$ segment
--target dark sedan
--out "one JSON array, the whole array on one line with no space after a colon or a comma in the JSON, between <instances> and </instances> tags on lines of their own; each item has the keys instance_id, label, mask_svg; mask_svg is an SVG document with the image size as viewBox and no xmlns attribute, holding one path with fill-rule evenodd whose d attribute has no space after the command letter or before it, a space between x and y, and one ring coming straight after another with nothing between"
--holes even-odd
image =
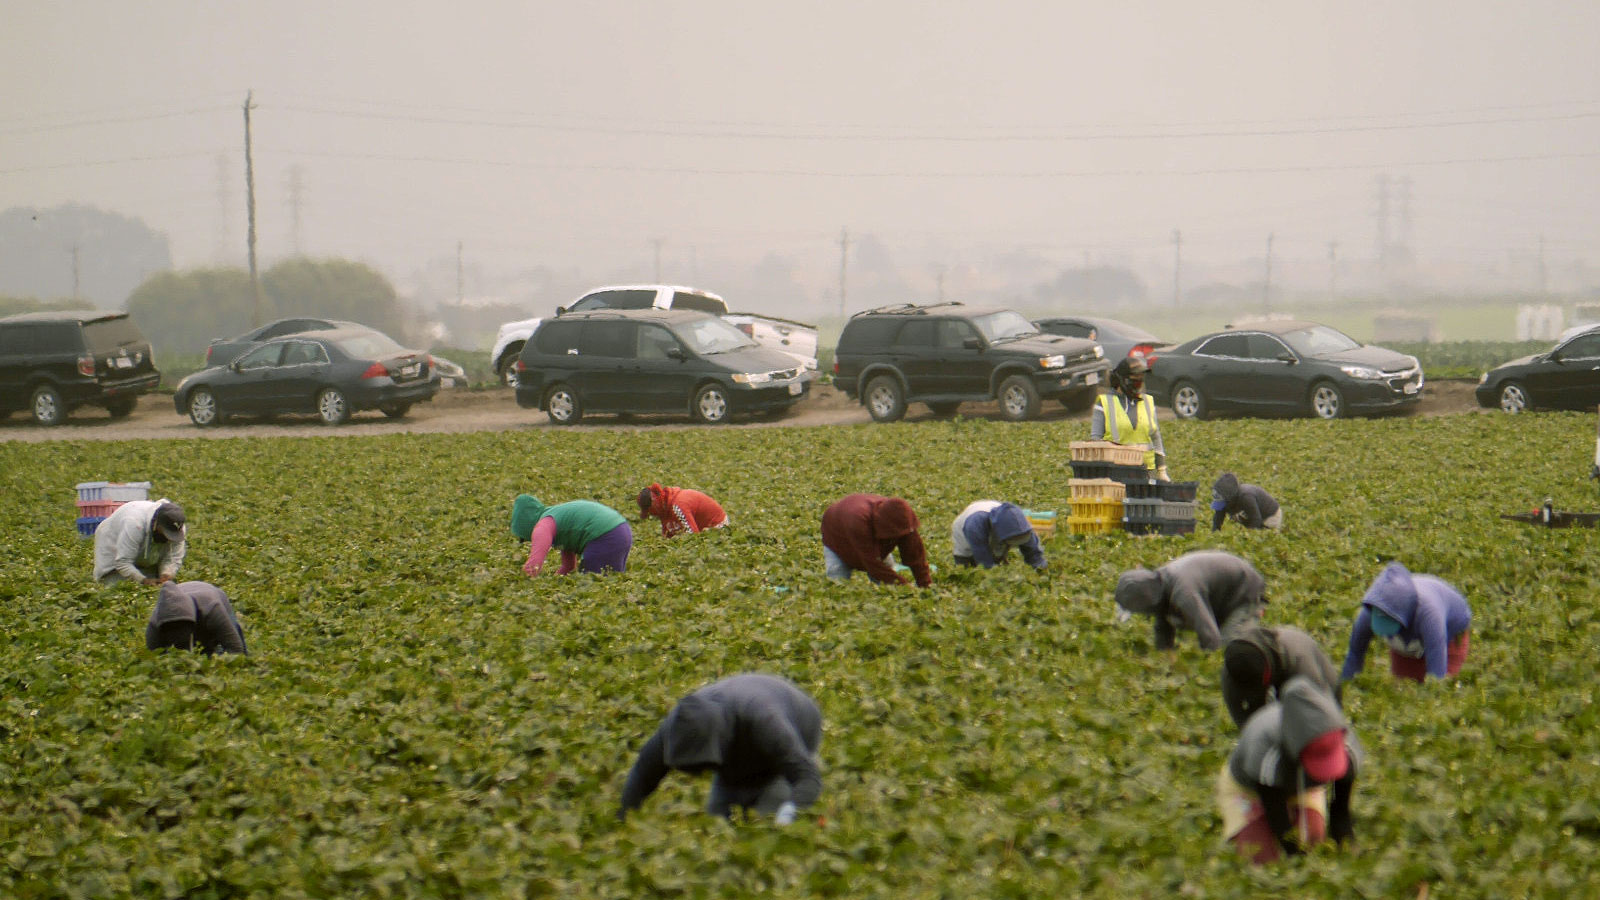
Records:
<instances>
[{"instance_id":1,"label":"dark sedan","mask_svg":"<svg viewBox=\"0 0 1600 900\"><path fill-rule=\"evenodd\" d=\"M1116 363L1136 350L1153 356L1154 349L1172 343L1136 326L1114 319L1098 317L1068 316L1042 318L1033 323L1043 333L1090 339L1102 345L1105 358Z\"/></svg>"},{"instance_id":2,"label":"dark sedan","mask_svg":"<svg viewBox=\"0 0 1600 900\"><path fill-rule=\"evenodd\" d=\"M266 341L292 334L340 328L363 328L367 327L351 322L311 317L295 317L276 320L230 339L214 339L206 349L206 366L221 366L233 361L252 348Z\"/></svg>"},{"instance_id":3,"label":"dark sedan","mask_svg":"<svg viewBox=\"0 0 1600 900\"><path fill-rule=\"evenodd\" d=\"M1538 407L1575 409L1592 407L1600 403L1600 328L1593 328L1560 342L1548 352L1520 358L1501 365L1483 375L1475 392L1478 403L1485 407L1497 406L1507 412L1514 413Z\"/></svg>"},{"instance_id":4,"label":"dark sedan","mask_svg":"<svg viewBox=\"0 0 1600 900\"><path fill-rule=\"evenodd\" d=\"M1416 358L1380 347L1363 345L1334 328L1307 322L1275 321L1208 334L1162 351L1146 382L1157 402L1168 402L1179 418L1203 418L1214 411L1284 415L1308 414L1329 420L1352 413L1384 411L1418 404L1425 378Z\"/></svg>"},{"instance_id":5,"label":"dark sedan","mask_svg":"<svg viewBox=\"0 0 1600 900\"><path fill-rule=\"evenodd\" d=\"M357 326L296 334L265 342L229 363L193 373L178 384L174 394L174 408L200 426L216 425L232 415L268 415L280 413L315 413L327 424L341 424L355 412L376 408L392 419L406 415L414 403L430 401L440 388L440 379L428 354L404 348L382 333Z\"/></svg>"}]
</instances>

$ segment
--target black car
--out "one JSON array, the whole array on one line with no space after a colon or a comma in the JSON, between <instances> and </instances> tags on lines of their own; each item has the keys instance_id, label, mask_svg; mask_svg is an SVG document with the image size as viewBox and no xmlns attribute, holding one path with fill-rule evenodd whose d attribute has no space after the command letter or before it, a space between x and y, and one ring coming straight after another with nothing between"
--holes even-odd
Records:
<instances>
[{"instance_id":1,"label":"black car","mask_svg":"<svg viewBox=\"0 0 1600 900\"><path fill-rule=\"evenodd\" d=\"M1094 341L1101 345L1108 360L1119 361L1135 351L1143 353L1148 357L1154 355L1154 349L1172 343L1136 326L1114 319L1099 317L1072 316L1042 318L1034 321L1035 326L1043 333L1082 338Z\"/></svg>"},{"instance_id":2,"label":"black car","mask_svg":"<svg viewBox=\"0 0 1600 900\"><path fill-rule=\"evenodd\" d=\"M833 364L834 384L846 395L863 403L875 421L890 422L901 419L909 402L925 402L937 415L952 415L963 401L999 400L1003 417L1015 421L1036 417L1042 398L1055 398L1071 409L1089 405L1111 369L1101 347L1091 340L1042 334L1021 314L1005 308L970 307L956 301L925 305L906 304L867 310L852 316L841 333Z\"/></svg>"},{"instance_id":3,"label":"black car","mask_svg":"<svg viewBox=\"0 0 1600 900\"><path fill-rule=\"evenodd\" d=\"M151 345L125 312L89 311L29 313L0 318L0 417L25 408L41 426L62 424L71 409L86 405L102 406L116 419L131 414L139 396L155 388L161 377L154 365Z\"/></svg>"},{"instance_id":4,"label":"black car","mask_svg":"<svg viewBox=\"0 0 1600 900\"><path fill-rule=\"evenodd\" d=\"M1474 393L1478 402L1483 407L1499 406L1504 411L1514 413L1538 407L1575 409L1593 407L1600 403L1600 327L1576 334L1560 342L1548 352L1520 358L1501 365L1483 375Z\"/></svg>"},{"instance_id":5,"label":"black car","mask_svg":"<svg viewBox=\"0 0 1600 900\"><path fill-rule=\"evenodd\" d=\"M1214 411L1288 415L1309 414L1326 420L1357 412L1374 412L1416 405L1420 400L1424 377L1416 358L1380 347L1363 345L1331 327L1300 321L1273 321L1204 335L1172 348L1162 348L1145 384L1158 402L1168 402L1179 418L1203 418Z\"/></svg>"},{"instance_id":6,"label":"black car","mask_svg":"<svg viewBox=\"0 0 1600 900\"><path fill-rule=\"evenodd\" d=\"M427 353L404 348L383 333L356 326L295 334L263 343L229 363L195 372L179 383L174 394L175 409L201 427L219 424L232 415L268 415L280 413L316 413L326 424L342 424L355 412L376 408L392 419L404 416L415 403L430 401L440 388L440 380Z\"/></svg>"},{"instance_id":7,"label":"black car","mask_svg":"<svg viewBox=\"0 0 1600 900\"><path fill-rule=\"evenodd\" d=\"M701 422L719 423L738 413L783 412L804 397L815 374L801 367L794 357L763 347L717 315L687 310L640 309L578 312L544 320L523 348L517 362L516 397L519 407L544 410L555 425L574 424L588 413L687 413Z\"/></svg>"},{"instance_id":8,"label":"black car","mask_svg":"<svg viewBox=\"0 0 1600 900\"><path fill-rule=\"evenodd\" d=\"M311 317L294 317L276 320L230 339L213 339L207 348L205 361L207 366L220 366L229 363L260 343L291 334L339 328L365 328L361 324L345 321Z\"/></svg>"}]
</instances>

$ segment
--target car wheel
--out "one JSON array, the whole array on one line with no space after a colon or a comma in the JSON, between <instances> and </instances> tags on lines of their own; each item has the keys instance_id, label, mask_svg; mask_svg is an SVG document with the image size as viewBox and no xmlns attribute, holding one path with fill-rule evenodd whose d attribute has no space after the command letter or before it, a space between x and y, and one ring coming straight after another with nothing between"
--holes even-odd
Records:
<instances>
[{"instance_id":1,"label":"car wheel","mask_svg":"<svg viewBox=\"0 0 1600 900\"><path fill-rule=\"evenodd\" d=\"M904 416L906 408L903 392L897 379L892 376L885 375L874 378L868 383L864 399L870 415L877 422L896 422Z\"/></svg>"},{"instance_id":2,"label":"car wheel","mask_svg":"<svg viewBox=\"0 0 1600 900\"><path fill-rule=\"evenodd\" d=\"M582 408L578 396L566 385L556 385L546 394L545 403L548 419L555 425L575 425L582 417Z\"/></svg>"},{"instance_id":3,"label":"car wheel","mask_svg":"<svg viewBox=\"0 0 1600 900\"><path fill-rule=\"evenodd\" d=\"M131 414L136 407L137 397L127 397L108 402L106 406L108 412L112 418L125 418Z\"/></svg>"},{"instance_id":4,"label":"car wheel","mask_svg":"<svg viewBox=\"0 0 1600 900\"><path fill-rule=\"evenodd\" d=\"M1012 375L1004 380L1000 386L999 397L1003 417L1010 421L1022 421L1031 419L1037 416L1040 408L1040 397L1031 379L1022 375Z\"/></svg>"},{"instance_id":5,"label":"car wheel","mask_svg":"<svg viewBox=\"0 0 1600 900\"><path fill-rule=\"evenodd\" d=\"M1499 406L1505 413L1519 413L1527 410L1532 406L1529 396L1522 385L1514 381L1505 383L1499 390Z\"/></svg>"},{"instance_id":6,"label":"car wheel","mask_svg":"<svg viewBox=\"0 0 1600 900\"><path fill-rule=\"evenodd\" d=\"M57 426L65 420L67 409L59 392L53 385L45 384L39 386L33 391L31 401L31 410L33 418L38 424L46 426Z\"/></svg>"},{"instance_id":7,"label":"car wheel","mask_svg":"<svg viewBox=\"0 0 1600 900\"><path fill-rule=\"evenodd\" d=\"M960 401L948 402L928 403L930 409L935 415L947 417L955 415L960 406Z\"/></svg>"},{"instance_id":8,"label":"car wheel","mask_svg":"<svg viewBox=\"0 0 1600 900\"><path fill-rule=\"evenodd\" d=\"M380 411L388 418L396 419L404 417L411 408L412 404L404 402L381 404L379 407Z\"/></svg>"},{"instance_id":9,"label":"car wheel","mask_svg":"<svg viewBox=\"0 0 1600 900\"><path fill-rule=\"evenodd\" d=\"M1336 386L1330 382L1322 381L1313 386L1310 397L1310 408L1313 415L1323 419L1336 419L1343 415L1345 411L1342 394Z\"/></svg>"},{"instance_id":10,"label":"car wheel","mask_svg":"<svg viewBox=\"0 0 1600 900\"><path fill-rule=\"evenodd\" d=\"M517 377L515 365L523 348L523 344L513 344L506 349L496 367L498 378L501 383L514 388L517 383Z\"/></svg>"},{"instance_id":11,"label":"car wheel","mask_svg":"<svg viewBox=\"0 0 1600 900\"><path fill-rule=\"evenodd\" d=\"M695 418L704 423L719 424L727 421L730 409L727 392L721 385L712 383L703 386L696 392L691 406L691 410Z\"/></svg>"},{"instance_id":12,"label":"car wheel","mask_svg":"<svg viewBox=\"0 0 1600 900\"><path fill-rule=\"evenodd\" d=\"M219 407L214 394L208 389L202 387L194 389L190 394L187 404L187 411L192 421L196 426L205 427L218 424L221 418L219 414Z\"/></svg>"},{"instance_id":13,"label":"car wheel","mask_svg":"<svg viewBox=\"0 0 1600 900\"><path fill-rule=\"evenodd\" d=\"M1171 407L1175 415L1181 419L1204 419L1207 413L1207 406L1204 396L1198 387L1191 382L1183 381L1175 385L1172 396Z\"/></svg>"},{"instance_id":14,"label":"car wheel","mask_svg":"<svg viewBox=\"0 0 1600 900\"><path fill-rule=\"evenodd\" d=\"M344 423L350 418L351 412L345 396L339 389L330 387L322 390L317 396L317 408L319 416L325 424L336 425Z\"/></svg>"}]
</instances>

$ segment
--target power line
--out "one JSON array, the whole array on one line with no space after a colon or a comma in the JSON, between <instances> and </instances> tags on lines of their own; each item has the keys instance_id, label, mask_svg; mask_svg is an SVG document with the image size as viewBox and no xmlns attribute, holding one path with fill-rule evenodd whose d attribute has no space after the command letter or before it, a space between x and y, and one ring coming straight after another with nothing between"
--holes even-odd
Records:
<instances>
[{"instance_id":1,"label":"power line","mask_svg":"<svg viewBox=\"0 0 1600 900\"><path fill-rule=\"evenodd\" d=\"M206 113L213 113L231 109L231 107L215 106L136 116L121 116L90 120L78 120L53 124L0 130L0 135L5 137L44 133L105 125L142 123L191 116Z\"/></svg>"}]
</instances>

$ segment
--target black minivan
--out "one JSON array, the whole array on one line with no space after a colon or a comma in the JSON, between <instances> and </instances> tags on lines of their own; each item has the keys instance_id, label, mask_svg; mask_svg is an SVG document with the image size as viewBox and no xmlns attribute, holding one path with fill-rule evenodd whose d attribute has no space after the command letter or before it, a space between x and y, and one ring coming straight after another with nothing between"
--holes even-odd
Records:
<instances>
[{"instance_id":1,"label":"black minivan","mask_svg":"<svg viewBox=\"0 0 1600 900\"><path fill-rule=\"evenodd\" d=\"M151 345L126 312L84 310L37 312L0 318L0 416L27 409L41 426L62 424L70 410L85 405L103 406L116 419L131 414L139 396L155 388L161 377L154 365Z\"/></svg>"},{"instance_id":2,"label":"black minivan","mask_svg":"<svg viewBox=\"0 0 1600 900\"><path fill-rule=\"evenodd\" d=\"M587 413L687 413L700 422L719 423L738 413L782 412L804 397L815 374L802 369L793 357L763 347L721 317L697 311L648 309L570 313L543 321L522 350L517 363L516 399L520 407L545 410L554 425L576 424Z\"/></svg>"}]
</instances>

